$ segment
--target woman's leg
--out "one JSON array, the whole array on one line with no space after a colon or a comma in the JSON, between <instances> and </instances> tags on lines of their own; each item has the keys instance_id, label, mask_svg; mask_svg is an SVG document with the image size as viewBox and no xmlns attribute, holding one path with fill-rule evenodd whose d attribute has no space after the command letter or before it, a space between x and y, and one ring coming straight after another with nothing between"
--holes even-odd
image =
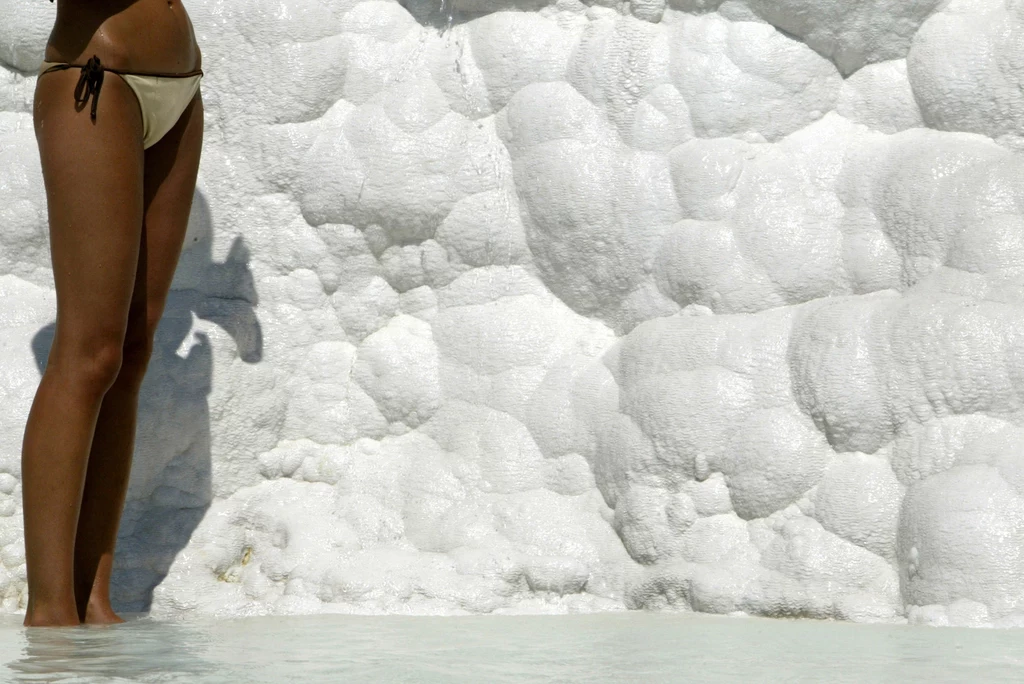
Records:
<instances>
[{"instance_id":1,"label":"woman's leg","mask_svg":"<svg viewBox=\"0 0 1024 684\"><path fill-rule=\"evenodd\" d=\"M57 319L54 343L28 418L22 452L23 507L29 596L25 625L63 625L79 623L74 594L74 547L89 452L102 400L118 375L135 277L143 218L143 174L142 123L134 93L120 79L106 78L94 123L87 108L76 113L73 94L80 70L72 69L40 76L35 93L34 119L49 212L51 253L57 298Z\"/></svg>"},{"instance_id":2,"label":"woman's leg","mask_svg":"<svg viewBox=\"0 0 1024 684\"><path fill-rule=\"evenodd\" d=\"M125 500L132 458L139 392L151 353L156 327L161 317L183 243L195 188L203 136L203 109L201 97L198 93L172 130L145 152L144 217L137 272L129 314L121 367L116 379L105 395L97 424L90 454L75 548L75 590L80 618L87 623L122 622L110 605L109 588L117 532Z\"/></svg>"}]
</instances>

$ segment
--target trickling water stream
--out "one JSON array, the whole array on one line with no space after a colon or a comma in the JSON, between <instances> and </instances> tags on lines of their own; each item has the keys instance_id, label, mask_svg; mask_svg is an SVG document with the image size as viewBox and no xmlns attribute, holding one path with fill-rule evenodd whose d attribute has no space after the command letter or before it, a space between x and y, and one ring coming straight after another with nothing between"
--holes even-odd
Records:
<instances>
[{"instance_id":1,"label":"trickling water stream","mask_svg":"<svg viewBox=\"0 0 1024 684\"><path fill-rule=\"evenodd\" d=\"M442 34L443 34L450 30L452 26L454 18L454 0L441 0L440 7L440 11L441 17L444 23L444 27L442 30Z\"/></svg>"}]
</instances>

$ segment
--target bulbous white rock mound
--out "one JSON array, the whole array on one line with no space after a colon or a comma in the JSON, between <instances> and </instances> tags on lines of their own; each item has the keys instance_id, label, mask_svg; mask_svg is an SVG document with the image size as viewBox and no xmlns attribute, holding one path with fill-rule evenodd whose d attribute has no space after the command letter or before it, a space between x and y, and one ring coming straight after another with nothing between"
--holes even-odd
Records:
<instances>
[{"instance_id":1,"label":"bulbous white rock mound","mask_svg":"<svg viewBox=\"0 0 1024 684\"><path fill-rule=\"evenodd\" d=\"M1024 167L1021 151L1024 3L1017 0L697 0L452 2L450 19L432 3L376 0L191 0L188 7L205 54L206 145L187 241L143 393L135 466L121 531L114 591L119 608L167 616L195 614L564 612L647 608L949 625L1024 626ZM5 611L23 611L26 597L20 502L20 439L51 337L55 302L47 246L45 198L31 120L32 93L54 7L0 2L0 168L0 519L0 593Z\"/></svg>"}]
</instances>

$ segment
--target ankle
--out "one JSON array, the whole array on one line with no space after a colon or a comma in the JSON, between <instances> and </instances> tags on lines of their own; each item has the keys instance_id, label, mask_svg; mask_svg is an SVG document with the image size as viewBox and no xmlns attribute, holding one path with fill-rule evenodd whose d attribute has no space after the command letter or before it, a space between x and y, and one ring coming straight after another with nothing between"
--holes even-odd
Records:
<instances>
[{"instance_id":1,"label":"ankle","mask_svg":"<svg viewBox=\"0 0 1024 684\"><path fill-rule=\"evenodd\" d=\"M86 607L84 619L82 621L83 624L114 624L124 622L114 611L108 599L91 599Z\"/></svg>"},{"instance_id":2,"label":"ankle","mask_svg":"<svg viewBox=\"0 0 1024 684\"><path fill-rule=\"evenodd\" d=\"M76 626L81 624L77 611L73 605L49 604L35 602L30 604L23 622L23 626Z\"/></svg>"}]
</instances>

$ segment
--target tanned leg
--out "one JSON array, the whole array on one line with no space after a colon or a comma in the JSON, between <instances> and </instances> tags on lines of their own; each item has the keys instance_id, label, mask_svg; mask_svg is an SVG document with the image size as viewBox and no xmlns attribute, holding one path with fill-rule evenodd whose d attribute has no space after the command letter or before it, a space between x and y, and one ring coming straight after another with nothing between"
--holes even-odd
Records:
<instances>
[{"instance_id":1,"label":"tanned leg","mask_svg":"<svg viewBox=\"0 0 1024 684\"><path fill-rule=\"evenodd\" d=\"M145 151L144 214L141 244L120 372L103 400L90 455L75 549L75 590L79 615L83 622L93 624L123 622L111 608L109 590L117 532L125 500L132 458L139 392L152 349L155 331L162 314L183 243L195 188L203 137L203 107L201 97L198 93L174 128L157 143Z\"/></svg>"},{"instance_id":2,"label":"tanned leg","mask_svg":"<svg viewBox=\"0 0 1024 684\"><path fill-rule=\"evenodd\" d=\"M120 79L108 77L103 85L95 123L90 118L89 106L77 112L72 95L80 72L76 68L39 76L34 101L34 121L47 198L51 253L57 299L57 318L54 342L27 421L22 454L23 505L29 600L25 623L30 626L79 624L74 592L74 548L90 447L103 398L118 376L135 278L143 220L143 176L142 121L134 94Z\"/></svg>"}]
</instances>

